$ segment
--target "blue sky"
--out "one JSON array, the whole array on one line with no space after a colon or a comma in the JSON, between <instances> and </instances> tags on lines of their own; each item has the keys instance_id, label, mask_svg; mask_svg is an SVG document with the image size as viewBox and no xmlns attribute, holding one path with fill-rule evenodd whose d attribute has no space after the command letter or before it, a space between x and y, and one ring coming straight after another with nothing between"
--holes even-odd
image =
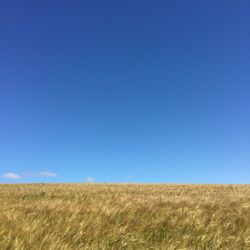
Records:
<instances>
[{"instance_id":1,"label":"blue sky","mask_svg":"<svg viewBox=\"0 0 250 250\"><path fill-rule=\"evenodd\" d=\"M82 182L86 181L105 182L213 183L249 183L250 177L250 79L249 66L250 50L249 41L250 37L249 28L250 19L248 1L214 1L129 1L10 1L0 2L0 182Z\"/></svg>"}]
</instances>

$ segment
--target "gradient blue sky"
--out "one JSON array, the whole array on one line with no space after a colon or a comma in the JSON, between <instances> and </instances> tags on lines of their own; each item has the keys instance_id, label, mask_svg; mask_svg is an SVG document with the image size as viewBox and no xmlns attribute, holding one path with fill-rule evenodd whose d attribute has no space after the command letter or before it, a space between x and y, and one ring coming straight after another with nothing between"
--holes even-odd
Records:
<instances>
[{"instance_id":1,"label":"gradient blue sky","mask_svg":"<svg viewBox=\"0 0 250 250\"><path fill-rule=\"evenodd\" d=\"M210 1L165 1L113 1L14 1L10 0L0 2L0 182L80 182L84 181L111 182L236 183L250 183L250 45L250 28L249 1L214 0Z\"/></svg>"}]
</instances>

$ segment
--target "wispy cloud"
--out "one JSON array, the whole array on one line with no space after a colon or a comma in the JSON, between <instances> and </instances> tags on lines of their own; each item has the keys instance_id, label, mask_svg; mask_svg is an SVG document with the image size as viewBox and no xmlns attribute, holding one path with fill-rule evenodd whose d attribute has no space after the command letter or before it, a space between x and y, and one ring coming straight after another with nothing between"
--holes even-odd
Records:
<instances>
[{"instance_id":1,"label":"wispy cloud","mask_svg":"<svg viewBox=\"0 0 250 250\"><path fill-rule=\"evenodd\" d=\"M135 177L132 175L127 175L126 178L131 179Z\"/></svg>"},{"instance_id":2,"label":"wispy cloud","mask_svg":"<svg viewBox=\"0 0 250 250\"><path fill-rule=\"evenodd\" d=\"M20 175L12 172L8 172L6 173L5 173L0 176L1 178L14 179L19 179L22 177Z\"/></svg>"},{"instance_id":3,"label":"wispy cloud","mask_svg":"<svg viewBox=\"0 0 250 250\"><path fill-rule=\"evenodd\" d=\"M17 173L11 172L7 172L1 175L0 174L0 178L6 178L15 180L23 178L36 178L41 177L50 178L57 177L58 175L57 173L48 171L40 171L38 172L24 172L19 174Z\"/></svg>"},{"instance_id":4,"label":"wispy cloud","mask_svg":"<svg viewBox=\"0 0 250 250\"><path fill-rule=\"evenodd\" d=\"M38 176L45 177L56 177L59 175L57 173L45 171L42 171L38 173Z\"/></svg>"},{"instance_id":5,"label":"wispy cloud","mask_svg":"<svg viewBox=\"0 0 250 250\"><path fill-rule=\"evenodd\" d=\"M90 177L86 177L85 180L85 182L92 183L96 180L94 178L89 176Z\"/></svg>"}]
</instances>

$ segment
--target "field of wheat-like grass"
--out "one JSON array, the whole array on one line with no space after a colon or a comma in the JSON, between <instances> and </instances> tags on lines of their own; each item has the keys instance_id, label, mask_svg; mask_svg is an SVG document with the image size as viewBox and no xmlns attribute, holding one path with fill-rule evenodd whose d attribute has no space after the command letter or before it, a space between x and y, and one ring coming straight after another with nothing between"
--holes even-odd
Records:
<instances>
[{"instance_id":1,"label":"field of wheat-like grass","mask_svg":"<svg viewBox=\"0 0 250 250\"><path fill-rule=\"evenodd\" d=\"M250 185L191 185L107 184L22 184L18 185L0 185L0 250L23 249L43 249L47 250L76 249L165 249L169 250L178 249L231 249L235 250L250 249Z\"/></svg>"}]
</instances>

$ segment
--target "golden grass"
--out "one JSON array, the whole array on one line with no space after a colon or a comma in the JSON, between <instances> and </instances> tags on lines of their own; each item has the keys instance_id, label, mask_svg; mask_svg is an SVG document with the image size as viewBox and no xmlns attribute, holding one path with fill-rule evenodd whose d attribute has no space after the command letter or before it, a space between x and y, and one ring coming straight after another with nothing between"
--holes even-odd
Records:
<instances>
[{"instance_id":1,"label":"golden grass","mask_svg":"<svg viewBox=\"0 0 250 250\"><path fill-rule=\"evenodd\" d=\"M168 249L231 249L235 250L250 249L250 185L159 185L103 184L25 184L21 185L0 185L0 250L23 249L44 249L48 250L67 249Z\"/></svg>"}]
</instances>

